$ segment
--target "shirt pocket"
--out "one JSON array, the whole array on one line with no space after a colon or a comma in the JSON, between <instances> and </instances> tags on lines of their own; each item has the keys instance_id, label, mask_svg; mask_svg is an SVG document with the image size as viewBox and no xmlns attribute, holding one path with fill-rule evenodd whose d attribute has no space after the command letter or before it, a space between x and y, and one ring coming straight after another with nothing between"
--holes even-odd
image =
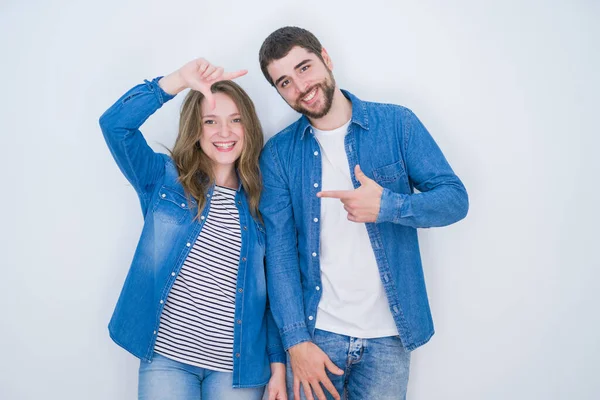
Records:
<instances>
[{"instance_id":1,"label":"shirt pocket","mask_svg":"<svg viewBox=\"0 0 600 400\"><path fill-rule=\"evenodd\" d=\"M185 196L176 190L165 186L163 186L159 189L158 198L154 205L153 212L154 218L167 223L181 224L190 211L188 200Z\"/></svg>"},{"instance_id":2,"label":"shirt pocket","mask_svg":"<svg viewBox=\"0 0 600 400\"><path fill-rule=\"evenodd\" d=\"M373 175L375 180L380 183L392 183L396 181L405 174L405 172L401 162L399 160L398 162L373 169Z\"/></svg>"},{"instance_id":3,"label":"shirt pocket","mask_svg":"<svg viewBox=\"0 0 600 400\"><path fill-rule=\"evenodd\" d=\"M373 169L373 179L382 186L399 193L409 193L410 189L405 170L401 161L399 161L386 165Z\"/></svg>"}]
</instances>

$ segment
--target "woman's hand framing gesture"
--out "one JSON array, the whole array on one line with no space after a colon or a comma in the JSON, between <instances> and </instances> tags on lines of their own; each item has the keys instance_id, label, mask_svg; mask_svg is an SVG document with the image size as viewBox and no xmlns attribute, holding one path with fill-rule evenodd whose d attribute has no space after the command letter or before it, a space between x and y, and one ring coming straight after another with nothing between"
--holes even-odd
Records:
<instances>
[{"instance_id":1,"label":"woman's hand framing gesture","mask_svg":"<svg viewBox=\"0 0 600 400\"><path fill-rule=\"evenodd\" d=\"M173 95L178 93L185 89L189 88L200 92L204 95L212 109L215 107L214 98L210 90L211 86L216 82L224 80L232 80L237 78L246 74L248 70L239 70L235 72L225 72L224 68L212 65L210 62L202 58L198 58L187 63L176 71L162 78L159 82L159 86L166 92Z\"/></svg>"}]
</instances>

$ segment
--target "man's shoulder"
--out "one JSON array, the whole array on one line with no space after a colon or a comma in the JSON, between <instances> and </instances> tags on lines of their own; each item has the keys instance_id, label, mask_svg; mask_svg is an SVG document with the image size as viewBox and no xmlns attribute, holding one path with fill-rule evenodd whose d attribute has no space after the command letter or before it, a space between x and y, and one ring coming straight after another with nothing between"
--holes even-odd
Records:
<instances>
[{"instance_id":1,"label":"man's shoulder","mask_svg":"<svg viewBox=\"0 0 600 400\"><path fill-rule=\"evenodd\" d=\"M412 114L412 110L407 107L403 105L393 103L389 103L369 101L362 101L367 110L374 112L387 112L396 113L401 116L408 115Z\"/></svg>"},{"instance_id":2,"label":"man's shoulder","mask_svg":"<svg viewBox=\"0 0 600 400\"><path fill-rule=\"evenodd\" d=\"M292 143L297 138L299 134L298 130L299 130L301 118L300 118L295 121L271 137L266 143L265 147L270 146L277 147Z\"/></svg>"}]
</instances>

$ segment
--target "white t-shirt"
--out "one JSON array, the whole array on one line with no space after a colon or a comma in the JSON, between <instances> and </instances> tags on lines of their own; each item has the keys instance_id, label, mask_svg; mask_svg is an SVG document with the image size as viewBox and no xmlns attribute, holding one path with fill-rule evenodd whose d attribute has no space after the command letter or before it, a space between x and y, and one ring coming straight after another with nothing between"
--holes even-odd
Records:
<instances>
[{"instance_id":1,"label":"white t-shirt","mask_svg":"<svg viewBox=\"0 0 600 400\"><path fill-rule=\"evenodd\" d=\"M320 257L322 292L317 314L316 328L335 333L362 338L372 338L398 335L381 280L373 251L365 224L352 222L347 219L347 214L340 199L321 198L320 238ZM313 128L315 136L321 148L322 160L322 190L354 190L344 143L350 121L342 126L330 131L322 131Z\"/></svg>"}]
</instances>

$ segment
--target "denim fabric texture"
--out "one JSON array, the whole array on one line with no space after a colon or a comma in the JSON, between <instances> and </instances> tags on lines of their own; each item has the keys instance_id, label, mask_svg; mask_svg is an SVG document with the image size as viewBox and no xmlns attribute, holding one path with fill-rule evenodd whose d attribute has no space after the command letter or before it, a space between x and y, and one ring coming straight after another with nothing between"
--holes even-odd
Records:
<instances>
[{"instance_id":1,"label":"denim fabric texture","mask_svg":"<svg viewBox=\"0 0 600 400\"><path fill-rule=\"evenodd\" d=\"M321 330L315 329L313 342L328 355L333 363L344 371L344 375L336 375L327 371L327 375L338 392L342 399L405 400L409 376L411 353L404 348L398 336L364 339L347 336ZM293 392L293 377L291 365L288 361L286 369L286 376L288 395L288 400L294 399ZM300 395L301 400L307 399L301 386ZM333 398L328 391L324 390L328 400Z\"/></svg>"},{"instance_id":2,"label":"denim fabric texture","mask_svg":"<svg viewBox=\"0 0 600 400\"><path fill-rule=\"evenodd\" d=\"M207 203L200 218L196 218L197 210L196 202L187 196L178 180L177 168L169 156L154 152L147 144L139 129L146 119L173 97L160 89L157 78L133 87L101 116L100 125L109 148L120 169L138 194L144 219L143 229L126 279L109 325L110 337L119 345L146 363L152 361L162 311L172 286L192 246L199 234L210 208L214 185L207 193ZM234 334L233 387L248 387L265 385L270 377L270 362L285 362L285 352L268 306L264 263L265 245L265 227L251 215L243 187L237 189L236 202L239 212L242 243L239 264L235 305L235 321Z\"/></svg>"},{"instance_id":3,"label":"denim fabric texture","mask_svg":"<svg viewBox=\"0 0 600 400\"><path fill-rule=\"evenodd\" d=\"M341 91L352 103L352 117L345 140L345 147L354 187L361 186L354 175L354 167L358 163L364 173L383 187L379 214L376 223L366 223L367 230L391 312L404 348L410 351L426 343L435 334L423 274L416 228L440 227L451 224L465 217L468 210L468 197L464 185L455 174L433 138L412 111L402 106L362 101L347 91ZM260 161L264 184L260 207L267 233L266 254L268 290L274 317L280 332L285 349L313 338L322 285L319 260L320 238L320 199L316 195L321 189L322 166L320 148L308 119L303 117L270 139L263 150Z\"/></svg>"},{"instance_id":4,"label":"denim fabric texture","mask_svg":"<svg viewBox=\"0 0 600 400\"><path fill-rule=\"evenodd\" d=\"M264 387L248 388L232 388L233 373L213 371L172 360L159 354L155 354L152 363L140 362L138 385L138 400L163 400L167 399L188 400L259 400L263 397Z\"/></svg>"}]
</instances>

